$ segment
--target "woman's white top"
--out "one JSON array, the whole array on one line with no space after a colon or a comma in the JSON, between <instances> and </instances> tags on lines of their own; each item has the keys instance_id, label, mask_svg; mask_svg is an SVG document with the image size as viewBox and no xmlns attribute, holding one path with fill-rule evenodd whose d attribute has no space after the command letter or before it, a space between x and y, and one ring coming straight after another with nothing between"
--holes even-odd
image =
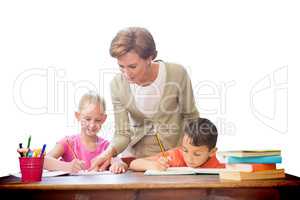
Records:
<instances>
[{"instance_id":1,"label":"woman's white top","mask_svg":"<svg viewBox=\"0 0 300 200\"><path fill-rule=\"evenodd\" d=\"M147 117L152 117L155 113L157 111L158 105L162 96L164 88L166 81L166 68L164 63L160 62L159 63L159 67L158 74L156 78L151 84L146 86L142 86L135 84L130 84L130 88L135 100L137 108Z\"/></svg>"}]
</instances>

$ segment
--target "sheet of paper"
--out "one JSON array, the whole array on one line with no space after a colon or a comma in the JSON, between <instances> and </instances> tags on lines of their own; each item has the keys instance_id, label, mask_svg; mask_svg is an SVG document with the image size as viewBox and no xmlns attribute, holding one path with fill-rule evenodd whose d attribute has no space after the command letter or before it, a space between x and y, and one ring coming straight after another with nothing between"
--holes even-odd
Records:
<instances>
[{"instance_id":1,"label":"sheet of paper","mask_svg":"<svg viewBox=\"0 0 300 200\"><path fill-rule=\"evenodd\" d=\"M72 173L60 171L53 171L43 170L43 172L42 177L44 178L48 177L52 177L64 175L77 176L85 176L102 175L112 175L113 173L109 171L103 171L99 172L93 171L80 171L77 173ZM19 172L15 173L8 174L8 176L11 175L21 178L21 173Z\"/></svg>"},{"instance_id":2,"label":"sheet of paper","mask_svg":"<svg viewBox=\"0 0 300 200\"><path fill-rule=\"evenodd\" d=\"M8 172L0 171L0 178L3 177L9 176L10 174Z\"/></svg>"},{"instance_id":3,"label":"sheet of paper","mask_svg":"<svg viewBox=\"0 0 300 200\"><path fill-rule=\"evenodd\" d=\"M68 175L69 173L68 172L58 171L50 171L44 170L43 173L42 177L52 177L64 175Z\"/></svg>"},{"instance_id":4,"label":"sheet of paper","mask_svg":"<svg viewBox=\"0 0 300 200\"><path fill-rule=\"evenodd\" d=\"M53 171L43 170L42 178L43 176L43 178L50 177L54 177L58 176L70 174L68 172L58 171ZM12 173L11 175L21 178L21 173L19 172L15 173Z\"/></svg>"},{"instance_id":5,"label":"sheet of paper","mask_svg":"<svg viewBox=\"0 0 300 200\"><path fill-rule=\"evenodd\" d=\"M72 173L69 175L76 176L86 176L101 175L112 175L113 173L109 171L98 171L100 172L96 171L80 171L77 173Z\"/></svg>"},{"instance_id":6,"label":"sheet of paper","mask_svg":"<svg viewBox=\"0 0 300 200\"><path fill-rule=\"evenodd\" d=\"M192 168L184 167L171 167L169 168L165 171L152 170L148 170L143 174L146 175L184 175L195 174L195 172Z\"/></svg>"},{"instance_id":7,"label":"sheet of paper","mask_svg":"<svg viewBox=\"0 0 300 200\"><path fill-rule=\"evenodd\" d=\"M219 174L219 173L224 171L228 171L227 169L223 168L195 168L194 170L196 174Z\"/></svg>"},{"instance_id":8,"label":"sheet of paper","mask_svg":"<svg viewBox=\"0 0 300 200\"><path fill-rule=\"evenodd\" d=\"M218 174L221 172L226 170L227 169L213 168L199 168L181 167L171 167L164 171L152 170L148 170L143 174L148 175L181 175L198 174Z\"/></svg>"}]
</instances>

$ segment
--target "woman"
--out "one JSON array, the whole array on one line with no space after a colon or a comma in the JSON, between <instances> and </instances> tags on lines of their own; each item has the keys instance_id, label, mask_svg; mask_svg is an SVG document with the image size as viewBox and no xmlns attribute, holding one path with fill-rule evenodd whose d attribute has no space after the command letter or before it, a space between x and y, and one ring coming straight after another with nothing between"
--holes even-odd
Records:
<instances>
[{"instance_id":1,"label":"woman","mask_svg":"<svg viewBox=\"0 0 300 200\"><path fill-rule=\"evenodd\" d=\"M166 150L177 146L180 144L183 134L183 125L186 120L198 118L199 116L195 103L190 79L185 69L181 65L159 61L154 61L157 54L155 43L152 36L148 30L138 27L130 27L118 32L111 44L110 51L111 56L117 59L121 73L115 76L111 83L111 93L115 116L115 133L110 147L102 154L92 161L92 165L91 170L104 170L109 163L110 158L120 153L126 149L135 157L140 157L149 156L160 152L160 147L154 134L158 133L161 141Z\"/></svg>"}]
</instances>

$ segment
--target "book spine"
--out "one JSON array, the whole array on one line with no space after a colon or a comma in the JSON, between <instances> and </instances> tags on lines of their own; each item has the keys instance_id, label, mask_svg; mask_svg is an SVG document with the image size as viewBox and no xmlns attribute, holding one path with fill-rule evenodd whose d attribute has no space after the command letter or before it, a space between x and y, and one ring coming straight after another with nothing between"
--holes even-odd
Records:
<instances>
[{"instance_id":1,"label":"book spine","mask_svg":"<svg viewBox=\"0 0 300 200\"><path fill-rule=\"evenodd\" d=\"M237 157L229 156L228 158L227 156L226 162L227 164L242 163L259 163L264 164L281 163L282 161L282 157L280 156L270 156L252 157Z\"/></svg>"},{"instance_id":2,"label":"book spine","mask_svg":"<svg viewBox=\"0 0 300 200\"><path fill-rule=\"evenodd\" d=\"M226 169L231 170L238 171L251 172L267 170L275 170L276 168L276 164L266 164L248 163L240 163L236 164L226 164Z\"/></svg>"}]
</instances>

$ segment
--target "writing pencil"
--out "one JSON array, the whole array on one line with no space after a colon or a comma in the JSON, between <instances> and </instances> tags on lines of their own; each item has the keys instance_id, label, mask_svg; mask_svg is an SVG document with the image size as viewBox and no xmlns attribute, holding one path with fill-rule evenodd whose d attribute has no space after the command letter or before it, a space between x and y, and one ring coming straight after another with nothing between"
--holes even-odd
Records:
<instances>
[{"instance_id":1,"label":"writing pencil","mask_svg":"<svg viewBox=\"0 0 300 200\"><path fill-rule=\"evenodd\" d=\"M72 153L73 157L73 159L78 159L78 158L75 152L70 144L68 138L66 141L68 146Z\"/></svg>"},{"instance_id":2,"label":"writing pencil","mask_svg":"<svg viewBox=\"0 0 300 200\"><path fill-rule=\"evenodd\" d=\"M162 153L165 158L166 156L165 149L159 137L159 133L157 131L155 135L157 140L157 141L160 147Z\"/></svg>"},{"instance_id":3,"label":"writing pencil","mask_svg":"<svg viewBox=\"0 0 300 200\"><path fill-rule=\"evenodd\" d=\"M28 157L30 150L31 136L31 134L28 139L27 148L28 150L26 154L26 157Z\"/></svg>"}]
</instances>

